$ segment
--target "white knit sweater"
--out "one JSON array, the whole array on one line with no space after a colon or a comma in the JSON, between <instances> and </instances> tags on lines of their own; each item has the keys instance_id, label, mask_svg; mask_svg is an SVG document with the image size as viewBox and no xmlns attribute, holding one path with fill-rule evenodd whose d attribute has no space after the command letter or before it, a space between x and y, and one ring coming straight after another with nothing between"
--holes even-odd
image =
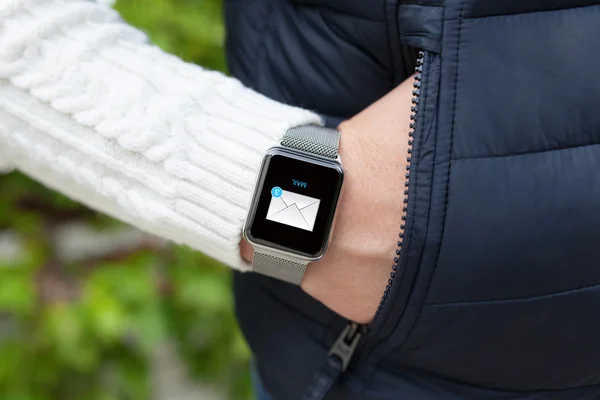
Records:
<instances>
[{"instance_id":1,"label":"white knit sweater","mask_svg":"<svg viewBox=\"0 0 600 400\"><path fill-rule=\"evenodd\" d=\"M277 142L288 128L307 123L321 123L320 118L311 112L277 103L241 85L238 81L184 62L148 44L145 35L121 21L113 9L87 0L0 0L0 169L16 168L45 184L87 205L149 232L195 248L235 268L247 268L239 255L240 236L258 166L264 151Z\"/></svg>"}]
</instances>

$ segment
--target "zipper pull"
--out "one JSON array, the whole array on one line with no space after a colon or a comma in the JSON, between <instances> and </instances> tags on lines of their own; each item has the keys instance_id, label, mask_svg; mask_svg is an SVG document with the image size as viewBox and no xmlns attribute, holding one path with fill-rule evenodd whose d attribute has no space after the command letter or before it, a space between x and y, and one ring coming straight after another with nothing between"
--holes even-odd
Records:
<instances>
[{"instance_id":1,"label":"zipper pull","mask_svg":"<svg viewBox=\"0 0 600 400\"><path fill-rule=\"evenodd\" d=\"M366 331L366 327L351 321L344 329L328 352L328 358L314 376L302 399L305 400L323 400L342 372L346 371L359 342Z\"/></svg>"},{"instance_id":2,"label":"zipper pull","mask_svg":"<svg viewBox=\"0 0 600 400\"><path fill-rule=\"evenodd\" d=\"M327 356L335 356L339 358L342 364L341 367L341 372L345 372L352 358L356 348L359 342L366 331L366 327L354 322L350 322L344 329L334 344L330 349Z\"/></svg>"}]
</instances>

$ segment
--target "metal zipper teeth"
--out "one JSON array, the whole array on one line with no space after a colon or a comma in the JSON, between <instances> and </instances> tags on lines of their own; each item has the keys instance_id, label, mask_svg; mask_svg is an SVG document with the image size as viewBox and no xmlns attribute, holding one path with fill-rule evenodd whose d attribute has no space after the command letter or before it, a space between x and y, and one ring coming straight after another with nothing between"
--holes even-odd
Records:
<instances>
[{"instance_id":1,"label":"metal zipper teeth","mask_svg":"<svg viewBox=\"0 0 600 400\"><path fill-rule=\"evenodd\" d=\"M384 293L374 317L370 325L371 326L376 322L384 306L391 291L400 262L400 255L403 247L404 239L404 235L407 216L410 175L410 170L413 144L421 92L421 86L423 66L425 54L424 51L419 51L416 63L412 95L413 93L410 119L407 163L404 188L404 194L399 239L397 245L396 255Z\"/></svg>"}]
</instances>

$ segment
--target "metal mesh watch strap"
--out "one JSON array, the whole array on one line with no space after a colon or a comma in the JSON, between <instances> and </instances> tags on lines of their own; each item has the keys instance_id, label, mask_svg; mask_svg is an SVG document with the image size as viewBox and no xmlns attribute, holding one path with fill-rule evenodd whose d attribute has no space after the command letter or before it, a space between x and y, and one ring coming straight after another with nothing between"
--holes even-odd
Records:
<instances>
[{"instance_id":1,"label":"metal mesh watch strap","mask_svg":"<svg viewBox=\"0 0 600 400\"><path fill-rule=\"evenodd\" d=\"M307 262L293 261L268 254L257 252L255 252L253 262L253 271L265 275L294 284L299 285L302 280L307 267Z\"/></svg>"},{"instance_id":2,"label":"metal mesh watch strap","mask_svg":"<svg viewBox=\"0 0 600 400\"><path fill-rule=\"evenodd\" d=\"M283 146L329 158L337 159L340 137L339 131L315 125L306 125L289 129L284 136L281 142L282 147Z\"/></svg>"},{"instance_id":3,"label":"metal mesh watch strap","mask_svg":"<svg viewBox=\"0 0 600 400\"><path fill-rule=\"evenodd\" d=\"M333 159L337 159L340 137L339 131L314 125L307 125L289 129L282 139L281 146L287 147L298 150ZM307 267L308 261L296 260L292 257L288 258L284 258L255 250L252 271L294 284L299 285L302 280Z\"/></svg>"}]
</instances>

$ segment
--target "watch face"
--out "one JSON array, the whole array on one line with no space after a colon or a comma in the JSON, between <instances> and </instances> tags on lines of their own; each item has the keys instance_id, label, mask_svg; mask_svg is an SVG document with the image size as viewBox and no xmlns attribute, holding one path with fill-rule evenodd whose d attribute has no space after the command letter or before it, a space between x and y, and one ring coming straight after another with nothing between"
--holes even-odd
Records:
<instances>
[{"instance_id":1,"label":"watch face","mask_svg":"<svg viewBox=\"0 0 600 400\"><path fill-rule=\"evenodd\" d=\"M343 171L339 163L297 153L281 148L275 148L268 151L265 157L254 200L246 228L246 235L250 241L313 259L322 256L326 248L343 180Z\"/></svg>"}]
</instances>

